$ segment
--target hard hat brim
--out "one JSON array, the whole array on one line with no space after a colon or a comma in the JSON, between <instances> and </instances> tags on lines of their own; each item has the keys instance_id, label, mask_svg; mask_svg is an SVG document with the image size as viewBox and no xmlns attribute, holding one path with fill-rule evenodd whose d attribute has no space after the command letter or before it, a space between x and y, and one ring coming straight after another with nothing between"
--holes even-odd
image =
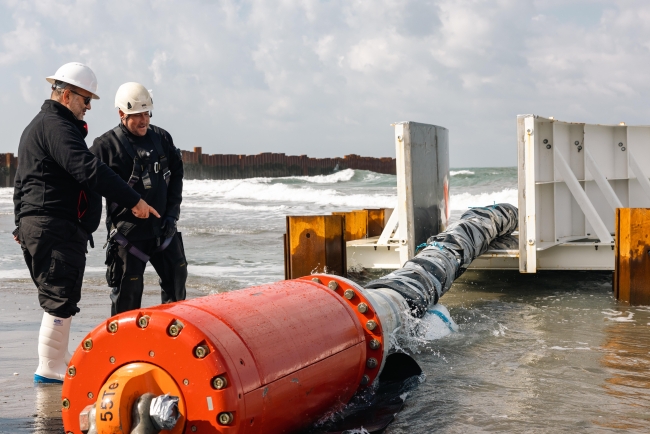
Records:
<instances>
[{"instance_id":1,"label":"hard hat brim","mask_svg":"<svg viewBox=\"0 0 650 434\"><path fill-rule=\"evenodd\" d=\"M101 99L100 98L96 93L94 93L79 83L73 80L59 78L55 76L48 76L50 77L46 77L46 81L53 85L54 84L56 80L67 83L71 85L73 85L90 93L91 93L92 99L97 100Z\"/></svg>"}]
</instances>

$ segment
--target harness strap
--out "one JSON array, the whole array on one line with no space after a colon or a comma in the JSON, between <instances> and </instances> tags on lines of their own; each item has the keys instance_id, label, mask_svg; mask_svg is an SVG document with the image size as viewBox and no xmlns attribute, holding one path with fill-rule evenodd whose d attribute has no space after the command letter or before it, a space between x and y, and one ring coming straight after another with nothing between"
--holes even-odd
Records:
<instances>
[{"instance_id":1,"label":"harness strap","mask_svg":"<svg viewBox=\"0 0 650 434\"><path fill-rule=\"evenodd\" d=\"M113 130L120 142L134 162L131 175L127 183L132 189L142 176L145 189L151 188L151 181L149 177L149 166L143 171L141 161L119 124ZM162 139L161 135L155 132L150 127L152 141L160 162L154 162L151 168L157 173L162 170L163 174L163 178L168 186L170 182L171 171L169 170L167 158L162 147ZM110 232L106 245L112 239L114 240L126 250L144 262L148 262L150 257L138 249L129 242L126 236L132 227L127 229L124 234L120 230L126 225L119 225ZM157 253L166 249L172 241L173 236L164 240L162 244L155 249L153 253ZM108 206L109 216L113 214L119 206L117 203L113 202Z\"/></svg>"},{"instance_id":2,"label":"harness strap","mask_svg":"<svg viewBox=\"0 0 650 434\"><path fill-rule=\"evenodd\" d=\"M156 170L156 163L154 163L154 170L157 174L160 169L162 172L163 172L163 177L167 185L169 185L170 181L171 172L168 166L168 160L166 156L162 147L162 139L161 135L156 133L151 130L153 134L151 135L153 144L156 151L159 157L159 163L160 168L159 170Z\"/></svg>"},{"instance_id":3,"label":"harness strap","mask_svg":"<svg viewBox=\"0 0 650 434\"><path fill-rule=\"evenodd\" d=\"M135 152L131 144L119 125L113 129L113 131L129 155L133 160L133 167L132 172L129 179L127 183L131 188L139 181L141 173L141 164L139 158ZM119 206L116 202L110 203L108 211L112 215Z\"/></svg>"},{"instance_id":4,"label":"harness strap","mask_svg":"<svg viewBox=\"0 0 650 434\"><path fill-rule=\"evenodd\" d=\"M150 256L146 254L136 247L122 234L116 229L113 229L109 235L109 241L112 239L125 249L128 252L142 261L146 263L150 260ZM173 236L168 238L159 246L155 249L153 253L156 253L165 250L173 240Z\"/></svg>"}]
</instances>

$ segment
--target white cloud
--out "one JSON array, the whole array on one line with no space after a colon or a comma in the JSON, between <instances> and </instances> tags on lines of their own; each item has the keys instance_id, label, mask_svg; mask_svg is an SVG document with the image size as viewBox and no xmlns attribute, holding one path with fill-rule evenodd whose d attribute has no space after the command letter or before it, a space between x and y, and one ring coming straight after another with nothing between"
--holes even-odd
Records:
<instances>
[{"instance_id":1,"label":"white cloud","mask_svg":"<svg viewBox=\"0 0 650 434\"><path fill-rule=\"evenodd\" d=\"M456 166L515 164L515 116L519 113L537 113L573 121L647 123L649 85L646 76L650 61L650 5L640 0L617 2L613 0L343 0L315 2L305 0L191 1L183 2L162 1L12 0L0 4L0 70L5 80L0 85L0 98L17 101L3 111L0 122L4 138L0 152L15 151L21 131L34 115L48 91L44 78L65 62L76 60L88 63L97 72L101 98L87 116L92 138L116 124L112 100L118 86L127 81L139 81L156 91L155 123L169 130L180 148L203 146L205 152L248 153L270 151L331 157L348 153L381 156L394 154L390 122L408 119L442 125L450 129L451 163Z\"/></svg>"},{"instance_id":2,"label":"white cloud","mask_svg":"<svg viewBox=\"0 0 650 434\"><path fill-rule=\"evenodd\" d=\"M167 53L163 51L161 52L156 52L153 59L150 67L149 68L153 73L153 80L155 84L161 84L163 81L163 70L165 66L168 59Z\"/></svg>"},{"instance_id":3,"label":"white cloud","mask_svg":"<svg viewBox=\"0 0 650 434\"><path fill-rule=\"evenodd\" d=\"M31 83L32 78L30 75L25 77L18 77L20 91L23 99L27 104L33 104L37 103L37 99L35 96L33 86Z\"/></svg>"}]
</instances>

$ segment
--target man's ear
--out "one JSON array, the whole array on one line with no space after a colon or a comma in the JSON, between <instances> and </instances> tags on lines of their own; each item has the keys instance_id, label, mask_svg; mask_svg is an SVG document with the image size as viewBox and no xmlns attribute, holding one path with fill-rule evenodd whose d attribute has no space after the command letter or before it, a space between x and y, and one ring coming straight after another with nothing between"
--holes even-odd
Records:
<instances>
[{"instance_id":1,"label":"man's ear","mask_svg":"<svg viewBox=\"0 0 650 434\"><path fill-rule=\"evenodd\" d=\"M118 109L118 113L121 120L126 117L125 113L120 109Z\"/></svg>"},{"instance_id":2,"label":"man's ear","mask_svg":"<svg viewBox=\"0 0 650 434\"><path fill-rule=\"evenodd\" d=\"M66 106L70 103L70 93L71 95L70 89L66 87L63 91L61 95L61 104L62 104Z\"/></svg>"}]
</instances>

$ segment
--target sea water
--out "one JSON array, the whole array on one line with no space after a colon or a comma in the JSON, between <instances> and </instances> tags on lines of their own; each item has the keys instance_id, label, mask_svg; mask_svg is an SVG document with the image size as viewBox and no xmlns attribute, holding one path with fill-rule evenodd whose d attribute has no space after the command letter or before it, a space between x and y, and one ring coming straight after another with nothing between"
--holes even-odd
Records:
<instances>
[{"instance_id":1,"label":"sea water","mask_svg":"<svg viewBox=\"0 0 650 434\"><path fill-rule=\"evenodd\" d=\"M409 397L387 433L548 432L649 432L650 309L619 304L611 296L611 273L573 272L520 275L516 272L469 272L459 279L441 300L460 329L444 337L424 333L403 344L422 367L427 379ZM283 240L287 215L310 215L364 208L392 207L396 206L396 177L357 170L345 170L327 176L201 181L185 181L180 226L188 261L188 298L234 290L284 279ZM12 189L0 189L0 235L3 239L0 260L0 432L60 432L60 387L34 388L30 378L37 363L36 342L41 311L19 247L10 240L13 226ZM450 171L452 220L470 207L517 201L517 173L515 168L463 168ZM80 312L73 321L71 349L86 333L110 314L110 304L105 279L103 242L107 233L104 227L95 234L96 248L89 251ZM147 267L143 306L159 302L156 273Z\"/></svg>"}]
</instances>

